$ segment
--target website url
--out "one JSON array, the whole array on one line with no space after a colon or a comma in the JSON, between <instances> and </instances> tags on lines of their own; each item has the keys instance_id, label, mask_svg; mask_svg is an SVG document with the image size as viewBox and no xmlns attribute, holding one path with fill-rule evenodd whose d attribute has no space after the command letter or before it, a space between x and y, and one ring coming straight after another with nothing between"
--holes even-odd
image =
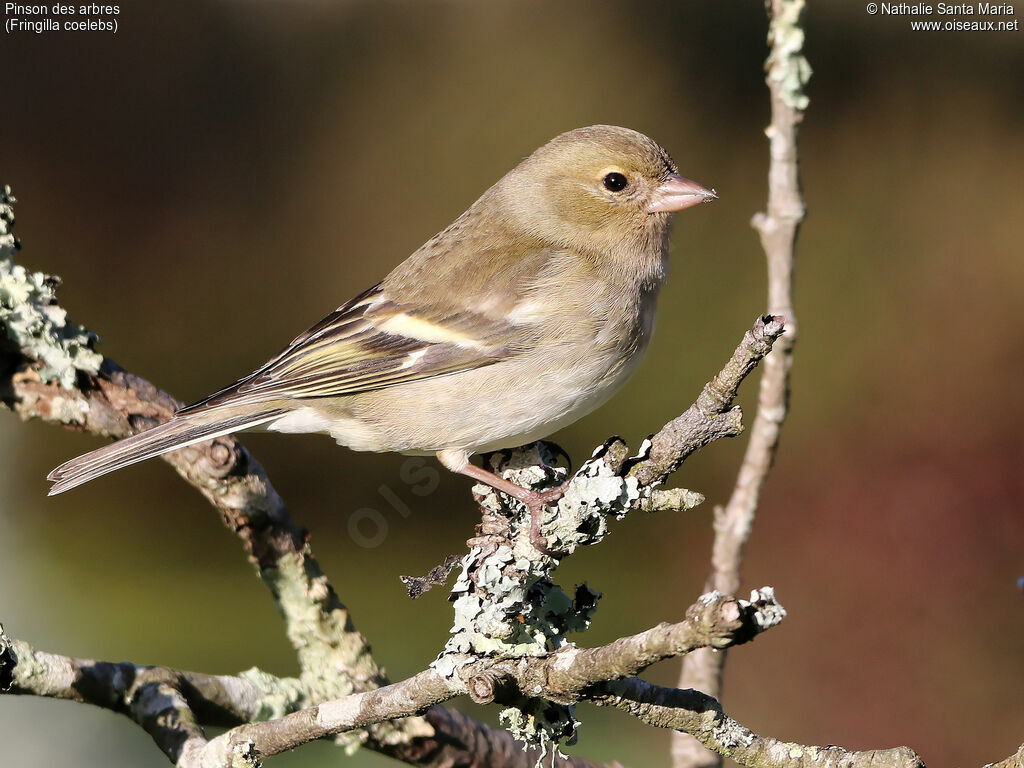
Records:
<instances>
[{"instance_id":1,"label":"website url","mask_svg":"<svg viewBox=\"0 0 1024 768\"><path fill-rule=\"evenodd\" d=\"M911 30L936 31L1019 31L1019 20L1015 19L1011 21L964 21L955 19L946 21L930 20L916 20L910 21Z\"/></svg>"}]
</instances>

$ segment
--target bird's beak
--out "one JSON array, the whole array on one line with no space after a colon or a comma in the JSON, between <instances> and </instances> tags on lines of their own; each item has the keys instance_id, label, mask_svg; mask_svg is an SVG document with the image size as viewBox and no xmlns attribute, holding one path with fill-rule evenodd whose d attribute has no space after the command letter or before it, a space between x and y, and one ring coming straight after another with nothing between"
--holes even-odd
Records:
<instances>
[{"instance_id":1,"label":"bird's beak","mask_svg":"<svg viewBox=\"0 0 1024 768\"><path fill-rule=\"evenodd\" d=\"M671 174L666 182L657 188L654 193L647 209L648 213L663 212L674 212L718 198L716 192L677 174Z\"/></svg>"}]
</instances>

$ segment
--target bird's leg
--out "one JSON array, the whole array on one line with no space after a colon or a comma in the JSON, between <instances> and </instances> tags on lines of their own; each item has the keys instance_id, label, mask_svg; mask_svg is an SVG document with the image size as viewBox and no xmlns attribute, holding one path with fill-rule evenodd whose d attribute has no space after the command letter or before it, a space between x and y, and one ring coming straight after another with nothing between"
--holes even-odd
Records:
<instances>
[{"instance_id":1,"label":"bird's leg","mask_svg":"<svg viewBox=\"0 0 1024 768\"><path fill-rule=\"evenodd\" d=\"M552 551L541 533L543 510L545 506L555 502L563 496L568 485L568 481L554 488L541 491L523 488L483 468L472 464L464 451L440 451L436 453L440 462L451 471L467 476L490 486L526 504L531 514L530 541L537 550L555 558L559 553Z\"/></svg>"}]
</instances>

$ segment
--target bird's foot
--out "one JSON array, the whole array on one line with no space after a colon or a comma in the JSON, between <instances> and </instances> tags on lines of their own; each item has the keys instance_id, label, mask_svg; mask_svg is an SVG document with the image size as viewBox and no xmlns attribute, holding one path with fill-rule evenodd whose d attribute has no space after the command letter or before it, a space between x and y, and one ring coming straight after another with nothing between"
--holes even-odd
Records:
<instances>
[{"instance_id":1,"label":"bird's foot","mask_svg":"<svg viewBox=\"0 0 1024 768\"><path fill-rule=\"evenodd\" d=\"M547 505L557 502L564 494L568 485L568 480L555 488L539 491L521 489L523 493L517 496L529 509L531 518L530 531L530 542L537 550L550 557L558 559L564 556L565 552L553 550L549 547L547 539L542 535L541 528L543 521L543 511Z\"/></svg>"},{"instance_id":2,"label":"bird's foot","mask_svg":"<svg viewBox=\"0 0 1024 768\"><path fill-rule=\"evenodd\" d=\"M465 475L483 483L524 503L530 511L531 518L530 533L530 542L540 552L554 558L564 557L565 552L557 552L549 548L548 543L541 533L541 527L543 520L543 511L546 506L559 500L564 494L569 484L569 480L554 488L538 491L522 487L481 467L471 464L468 460L468 454L461 452L438 451L437 455L442 464L453 471Z\"/></svg>"}]
</instances>

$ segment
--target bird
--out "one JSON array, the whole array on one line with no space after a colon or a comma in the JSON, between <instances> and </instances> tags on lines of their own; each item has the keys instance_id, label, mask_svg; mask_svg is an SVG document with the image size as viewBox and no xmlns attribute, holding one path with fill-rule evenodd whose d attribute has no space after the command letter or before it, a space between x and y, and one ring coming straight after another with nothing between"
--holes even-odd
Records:
<instances>
[{"instance_id":1,"label":"bird","mask_svg":"<svg viewBox=\"0 0 1024 768\"><path fill-rule=\"evenodd\" d=\"M181 408L167 421L61 464L49 474L51 496L132 464L215 437L255 428L285 433L325 433L352 450L435 456L445 468L486 484L524 503L531 513L530 542L547 552L541 526L543 509L561 497L565 485L543 491L523 488L469 461L472 455L527 444L549 435L602 405L627 381L648 346L654 325L657 296L667 276L670 222L675 212L717 198L715 191L679 175L675 162L659 144L636 130L596 124L559 135L522 160L446 228L429 239L379 283L337 308L250 374L194 404Z\"/></svg>"}]
</instances>

